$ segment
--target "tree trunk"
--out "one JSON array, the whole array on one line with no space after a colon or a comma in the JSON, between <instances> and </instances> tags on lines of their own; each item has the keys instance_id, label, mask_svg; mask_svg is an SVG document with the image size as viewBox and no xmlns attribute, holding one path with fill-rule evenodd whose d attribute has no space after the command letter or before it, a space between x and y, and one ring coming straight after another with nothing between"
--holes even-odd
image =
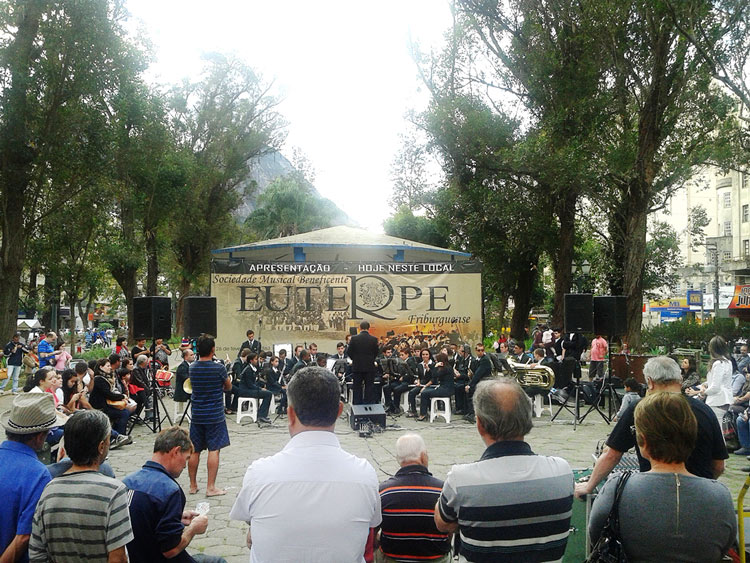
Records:
<instances>
[{"instance_id":1,"label":"tree trunk","mask_svg":"<svg viewBox=\"0 0 750 563\"><path fill-rule=\"evenodd\" d=\"M184 312L184 298L190 295L192 284L188 279L182 278L180 281L179 297L177 301L176 312L176 328L175 326L176 335L181 337L184 333L184 320L183 316Z\"/></svg>"},{"instance_id":2,"label":"tree trunk","mask_svg":"<svg viewBox=\"0 0 750 563\"><path fill-rule=\"evenodd\" d=\"M514 301L514 308L511 323L511 337L522 342L525 340L529 313L531 308L531 297L536 279L537 273L537 269L530 264L526 265L522 264L519 272L515 290L513 297Z\"/></svg>"},{"instance_id":3,"label":"tree trunk","mask_svg":"<svg viewBox=\"0 0 750 563\"><path fill-rule=\"evenodd\" d=\"M625 295L624 271L626 243L625 240L625 233L627 229L626 218L627 214L623 213L621 208L629 204L621 202L619 202L614 210L610 210L608 225L609 238L612 269L607 275L610 295ZM619 196L624 199L626 196Z\"/></svg>"},{"instance_id":4,"label":"tree trunk","mask_svg":"<svg viewBox=\"0 0 750 563\"><path fill-rule=\"evenodd\" d=\"M570 291L572 273L571 275L575 237L575 209L578 192L571 190L566 192L565 196L558 201L556 212L560 224L559 239L559 248L554 258L555 279L554 300L554 307L551 320L551 326L562 326L564 318L564 295Z\"/></svg>"},{"instance_id":5,"label":"tree trunk","mask_svg":"<svg viewBox=\"0 0 750 563\"><path fill-rule=\"evenodd\" d=\"M147 296L158 296L158 284L157 286L159 272L158 261L158 254L156 234L154 230L150 228L144 227L144 233L147 261L147 269L146 292Z\"/></svg>"},{"instance_id":6,"label":"tree trunk","mask_svg":"<svg viewBox=\"0 0 750 563\"><path fill-rule=\"evenodd\" d=\"M627 299L627 329L626 338L631 350L636 351L640 347L641 339L642 308L643 294L643 274L646 257L646 244L648 205L648 199L632 198L628 199L628 215L626 225L624 245L624 294Z\"/></svg>"},{"instance_id":7,"label":"tree trunk","mask_svg":"<svg viewBox=\"0 0 750 563\"><path fill-rule=\"evenodd\" d=\"M5 61L10 70L10 84L5 92L6 102L4 117L5 125L0 135L0 218L2 240L0 244L0 338L7 342L17 329L18 303L26 250L27 234L25 227L25 212L28 195L27 190L35 151L30 145L28 95L32 82L30 69L35 49L34 43L45 2L38 0L29 0L19 12L16 36L5 53Z\"/></svg>"}]
</instances>

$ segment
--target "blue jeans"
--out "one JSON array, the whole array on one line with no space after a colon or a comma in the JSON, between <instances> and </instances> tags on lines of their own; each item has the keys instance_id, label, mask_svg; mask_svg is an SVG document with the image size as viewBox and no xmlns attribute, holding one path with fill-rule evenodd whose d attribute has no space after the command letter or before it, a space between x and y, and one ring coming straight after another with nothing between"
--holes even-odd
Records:
<instances>
[{"instance_id":1,"label":"blue jeans","mask_svg":"<svg viewBox=\"0 0 750 563\"><path fill-rule=\"evenodd\" d=\"M741 447L748 449L750 449L750 422L744 420L742 415L739 415L736 420L738 437Z\"/></svg>"},{"instance_id":2,"label":"blue jeans","mask_svg":"<svg viewBox=\"0 0 750 563\"><path fill-rule=\"evenodd\" d=\"M4 380L0 389L4 390L7 385L8 381L12 379L12 392L17 394L18 388L18 380L21 372L22 366L8 365L7 368L7 374L8 376L6 380Z\"/></svg>"}]
</instances>

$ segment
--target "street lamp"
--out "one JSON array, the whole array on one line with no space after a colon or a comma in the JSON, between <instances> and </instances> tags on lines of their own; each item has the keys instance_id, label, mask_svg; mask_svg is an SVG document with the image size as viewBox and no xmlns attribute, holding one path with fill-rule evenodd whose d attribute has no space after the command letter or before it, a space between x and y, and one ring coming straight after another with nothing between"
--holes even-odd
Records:
<instances>
[{"instance_id":1,"label":"street lamp","mask_svg":"<svg viewBox=\"0 0 750 563\"><path fill-rule=\"evenodd\" d=\"M707 243L705 246L707 252L712 249L713 253L711 261L714 267L714 319L718 319L719 301L719 251L717 243Z\"/></svg>"},{"instance_id":2,"label":"street lamp","mask_svg":"<svg viewBox=\"0 0 750 563\"><path fill-rule=\"evenodd\" d=\"M584 259L582 263L573 262L571 266L571 272L574 276L574 281L576 288L579 292L582 292L581 286L581 282L588 282L589 274L591 269L591 265L588 260ZM580 270L580 275L576 277L576 273Z\"/></svg>"}]
</instances>

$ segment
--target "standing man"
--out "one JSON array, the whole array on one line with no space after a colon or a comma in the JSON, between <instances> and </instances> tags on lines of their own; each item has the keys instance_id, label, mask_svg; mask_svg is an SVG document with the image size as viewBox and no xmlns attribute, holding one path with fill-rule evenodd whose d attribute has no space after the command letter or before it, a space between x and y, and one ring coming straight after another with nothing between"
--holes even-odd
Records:
<instances>
[{"instance_id":1,"label":"standing man","mask_svg":"<svg viewBox=\"0 0 750 563\"><path fill-rule=\"evenodd\" d=\"M487 380L478 384L473 399L477 430L487 448L478 462L453 466L446 478L440 498L434 510L435 523L442 532L460 532L460 555L462 561L561 561L566 548L573 502L573 473L567 462L563 458L535 455L523 438L532 429L531 404L522 388L514 380Z\"/></svg>"},{"instance_id":2,"label":"standing man","mask_svg":"<svg viewBox=\"0 0 750 563\"><path fill-rule=\"evenodd\" d=\"M591 380L604 377L604 366L605 360L608 350L608 342L600 335L596 335L591 344L591 356L589 366L589 379Z\"/></svg>"},{"instance_id":3,"label":"standing man","mask_svg":"<svg viewBox=\"0 0 750 563\"><path fill-rule=\"evenodd\" d=\"M3 508L0 512L0 561L13 563L28 561L28 545L32 529L32 522L35 509L44 488L51 479L49 471L37 458L36 452L41 449L51 428L65 424L62 415L56 412L52 396L48 393L25 393L14 397L12 409L0 418L0 422L5 430L6 440L0 446L0 480L3 484Z\"/></svg>"},{"instance_id":4,"label":"standing man","mask_svg":"<svg viewBox=\"0 0 750 563\"><path fill-rule=\"evenodd\" d=\"M185 403L190 399L189 395L185 392L184 387L185 382L189 377L189 372L190 366L195 359L195 355L192 348L184 348L182 354L183 362L176 368L175 383L175 389L173 398L175 402Z\"/></svg>"},{"instance_id":5,"label":"standing man","mask_svg":"<svg viewBox=\"0 0 750 563\"><path fill-rule=\"evenodd\" d=\"M95 562L122 563L128 562L125 545L133 539L133 535L127 505L127 489L123 483L99 472L99 466L108 454L111 428L109 418L99 410L83 410L75 411L65 425L65 443L66 451L72 462L70 470L53 480L45 487L35 512L29 549L30 561L46 562L89 561Z\"/></svg>"},{"instance_id":6,"label":"standing man","mask_svg":"<svg viewBox=\"0 0 750 563\"><path fill-rule=\"evenodd\" d=\"M12 380L12 394L18 394L18 380L21 371L23 355L30 352L20 341L20 333L15 333L10 342L7 343L3 351L4 356L7 358L7 378L0 388L0 394L4 394L9 379Z\"/></svg>"},{"instance_id":7,"label":"standing man","mask_svg":"<svg viewBox=\"0 0 750 563\"><path fill-rule=\"evenodd\" d=\"M427 561L437 563L447 563L451 562L449 534L438 531L433 517L433 513L444 483L433 476L428 470L428 453L423 439L417 434L404 434L396 441L396 455L400 468L395 476L380 484L380 493L382 516L382 523L380 529L380 549L376 556L385 563L397 562L402 563L411 563L415 561Z\"/></svg>"},{"instance_id":8,"label":"standing man","mask_svg":"<svg viewBox=\"0 0 750 563\"><path fill-rule=\"evenodd\" d=\"M381 520L380 500L376 473L370 463L343 451L334 432L335 423L342 411L337 378L324 368L308 367L295 374L288 387L288 427L291 438L282 451L272 456L255 460L247 470L241 490L230 513L230 518L247 522L251 526L247 536L251 563L271 561L304 561L308 563L364 563L364 552L370 528L378 526Z\"/></svg>"},{"instance_id":9,"label":"standing man","mask_svg":"<svg viewBox=\"0 0 750 563\"><path fill-rule=\"evenodd\" d=\"M360 322L360 333L350 339L348 354L352 361L352 371L353 381L352 404L369 404L375 401L374 382L376 367L375 360L379 352L378 339L368 333L370 326L367 320ZM363 384L364 386L364 397L363 394Z\"/></svg>"},{"instance_id":10,"label":"standing man","mask_svg":"<svg viewBox=\"0 0 750 563\"><path fill-rule=\"evenodd\" d=\"M454 367L456 392L455 396L456 404L456 414L465 415L468 411L466 403L466 395L465 388L468 384L470 379L468 373L470 365L472 359L471 354L471 349L469 345L460 345L458 348ZM461 391L460 395L458 392L459 388Z\"/></svg>"},{"instance_id":11,"label":"standing man","mask_svg":"<svg viewBox=\"0 0 750 563\"><path fill-rule=\"evenodd\" d=\"M56 361L55 356L58 352L55 352L54 347L57 340L57 335L51 331L46 334L45 338L40 341L37 348L39 360L39 368L41 368L50 365L54 367Z\"/></svg>"},{"instance_id":12,"label":"standing man","mask_svg":"<svg viewBox=\"0 0 750 563\"><path fill-rule=\"evenodd\" d=\"M317 354L318 349L317 344L313 343L312 343L308 345L308 350L310 354L310 362L313 364L317 363Z\"/></svg>"},{"instance_id":13,"label":"standing man","mask_svg":"<svg viewBox=\"0 0 750 563\"><path fill-rule=\"evenodd\" d=\"M191 494L198 493L197 473L201 452L207 449L207 480L206 497L217 496L226 494L225 490L217 488L215 484L219 466L220 450L230 444L224 411L223 400L223 391L230 391L232 387L231 381L223 364L212 361L215 351L215 341L211 335L202 335L197 342L199 360L192 363L189 371L192 388L192 410L190 428L190 437L194 447L188 466Z\"/></svg>"},{"instance_id":14,"label":"standing man","mask_svg":"<svg viewBox=\"0 0 750 563\"><path fill-rule=\"evenodd\" d=\"M687 470L694 475L710 479L717 479L723 472L728 455L721 428L715 415L711 408L701 401L692 399L688 401L697 421L698 430L694 449L685 463ZM641 455L634 431L634 413L637 402L630 404L618 419L606 442L607 447L598 458L588 482L576 484L575 496L583 501L619 462L625 452L634 447L638 457L640 471L645 472L651 469L651 463ZM681 393L682 376L679 365L672 359L666 356L658 356L648 360L643 369L643 373L648 387L647 394L659 392L668 392Z\"/></svg>"},{"instance_id":15,"label":"standing man","mask_svg":"<svg viewBox=\"0 0 750 563\"><path fill-rule=\"evenodd\" d=\"M260 354L261 350L261 341L254 339L254 332L251 328L246 332L247 340L243 342L238 352L238 356L239 358L243 349L248 348L255 354Z\"/></svg>"},{"instance_id":16,"label":"standing man","mask_svg":"<svg viewBox=\"0 0 750 563\"><path fill-rule=\"evenodd\" d=\"M131 492L129 511L133 528L134 539L126 546L131 561L162 563L169 561L180 563L224 563L224 558L201 554L191 555L185 550L195 536L206 532L208 521L207 515L185 510L186 497L177 481L193 451L193 446L186 430L175 426L161 431L156 438L152 458L143 465L142 469L127 476L122 480Z\"/></svg>"}]
</instances>

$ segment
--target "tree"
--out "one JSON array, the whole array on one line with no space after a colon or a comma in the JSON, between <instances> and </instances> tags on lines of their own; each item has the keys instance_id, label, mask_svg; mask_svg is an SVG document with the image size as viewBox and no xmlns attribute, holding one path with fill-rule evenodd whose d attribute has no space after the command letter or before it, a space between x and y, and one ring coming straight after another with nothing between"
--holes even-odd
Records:
<instances>
[{"instance_id":1,"label":"tree","mask_svg":"<svg viewBox=\"0 0 750 563\"><path fill-rule=\"evenodd\" d=\"M385 233L388 235L422 243L445 248L450 246L449 225L443 216L432 219L424 216L415 216L410 208L405 205L397 210L395 214L387 219L383 224Z\"/></svg>"},{"instance_id":2,"label":"tree","mask_svg":"<svg viewBox=\"0 0 750 563\"><path fill-rule=\"evenodd\" d=\"M108 145L101 136L92 133L103 130L99 125L106 120L107 99L116 88L114 79L123 68L139 68L141 56L127 38L121 23L124 13L119 2L98 0L67 2L48 0L15 1L7 3L0 15L0 58L2 67L3 85L0 97L0 215L0 330L6 337L15 330L21 280L30 239L41 222L63 203L72 199L86 187L107 159Z\"/></svg>"},{"instance_id":3,"label":"tree","mask_svg":"<svg viewBox=\"0 0 750 563\"><path fill-rule=\"evenodd\" d=\"M275 179L257 199L257 208L246 218L246 225L261 239L290 236L332 226L334 223L335 211L333 202L315 195L309 182L297 171Z\"/></svg>"},{"instance_id":4,"label":"tree","mask_svg":"<svg viewBox=\"0 0 750 563\"><path fill-rule=\"evenodd\" d=\"M646 257L643 278L644 297L656 298L665 294L671 294L679 279L677 271L683 264L677 232L665 221L654 221L649 226L649 238L646 244Z\"/></svg>"},{"instance_id":5,"label":"tree","mask_svg":"<svg viewBox=\"0 0 750 563\"><path fill-rule=\"evenodd\" d=\"M172 90L169 103L171 127L179 148L189 153L190 163L187 192L171 224L170 248L177 268L173 274L179 290L177 332L182 332L182 300L194 290L206 291L211 250L227 240L228 231L234 222L230 214L237 207L240 195L238 189L248 175L248 161L254 157L277 148L283 139L283 121L275 108L278 101L269 94L271 86L264 83L253 70L239 60L218 55L209 55L202 80L195 82L187 81Z\"/></svg>"},{"instance_id":6,"label":"tree","mask_svg":"<svg viewBox=\"0 0 750 563\"><path fill-rule=\"evenodd\" d=\"M713 159L731 138L734 126L729 99L712 84L710 70L682 36L673 18L687 22L695 11L704 13L711 3L696 0L683 2L675 13L665 3L635 2L610 5L605 13L609 17L600 24L607 30L610 38L603 50L611 56L606 83L613 120L601 132L600 151L602 188L596 196L609 215L609 234L613 242L613 263L621 266L613 278L612 293L627 295L627 340L634 349L639 347L646 258L647 217L649 213L662 207L671 194L691 175L695 167Z\"/></svg>"}]
</instances>

